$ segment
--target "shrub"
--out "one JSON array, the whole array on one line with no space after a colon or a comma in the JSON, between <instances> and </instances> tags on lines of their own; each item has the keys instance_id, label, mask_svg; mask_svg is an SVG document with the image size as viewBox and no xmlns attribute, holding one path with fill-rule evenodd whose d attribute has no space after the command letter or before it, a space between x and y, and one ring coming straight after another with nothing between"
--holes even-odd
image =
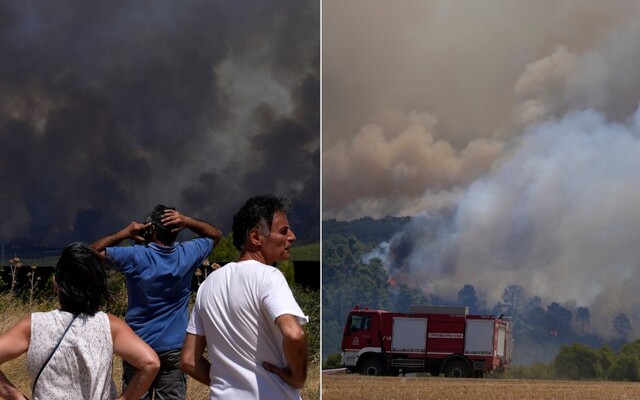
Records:
<instances>
[{"instance_id":1,"label":"shrub","mask_svg":"<svg viewBox=\"0 0 640 400\"><path fill-rule=\"evenodd\" d=\"M610 370L609 377L610 379L620 381L640 381L640 360L636 356L629 354L620 354L615 360Z\"/></svg>"},{"instance_id":2,"label":"shrub","mask_svg":"<svg viewBox=\"0 0 640 400\"><path fill-rule=\"evenodd\" d=\"M577 380L586 379L595 379L602 378L603 373L603 369L600 363L600 358L597 351L581 344L574 344L567 346L561 346L559 354L556 357L553 365L556 377L563 379Z\"/></svg>"},{"instance_id":3,"label":"shrub","mask_svg":"<svg viewBox=\"0 0 640 400\"><path fill-rule=\"evenodd\" d=\"M304 313L309 316L309 322L305 327L308 338L310 353L311 360L319 360L320 344L320 308L319 291L308 289L294 283L291 287L294 296Z\"/></svg>"},{"instance_id":4,"label":"shrub","mask_svg":"<svg viewBox=\"0 0 640 400\"><path fill-rule=\"evenodd\" d=\"M340 353L332 353L324 360L322 368L325 369L340 368L342 365L342 358Z\"/></svg>"}]
</instances>

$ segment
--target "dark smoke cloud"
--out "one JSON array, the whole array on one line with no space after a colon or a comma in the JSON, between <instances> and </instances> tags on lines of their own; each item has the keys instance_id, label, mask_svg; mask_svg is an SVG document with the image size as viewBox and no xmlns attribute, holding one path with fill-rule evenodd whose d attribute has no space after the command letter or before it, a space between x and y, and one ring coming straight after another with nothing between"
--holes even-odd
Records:
<instances>
[{"instance_id":1,"label":"dark smoke cloud","mask_svg":"<svg viewBox=\"0 0 640 400\"><path fill-rule=\"evenodd\" d=\"M249 195L268 192L289 197L295 205L292 220L301 240L319 238L319 4L311 1L288 1L271 4L256 1L112 2L90 1L67 1L63 3L4 1L0 5L0 183L0 243L60 246L72 240L89 241L141 218L158 202L175 206L184 213L210 221L228 232L232 215Z\"/></svg>"}]
</instances>

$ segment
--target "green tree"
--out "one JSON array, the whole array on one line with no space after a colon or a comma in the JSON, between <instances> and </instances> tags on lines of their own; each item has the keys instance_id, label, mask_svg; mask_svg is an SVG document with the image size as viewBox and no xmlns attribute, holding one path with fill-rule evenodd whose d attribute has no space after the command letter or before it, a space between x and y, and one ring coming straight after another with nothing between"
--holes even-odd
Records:
<instances>
[{"instance_id":1,"label":"green tree","mask_svg":"<svg viewBox=\"0 0 640 400\"><path fill-rule=\"evenodd\" d=\"M309 321L305 326L305 331L307 335L310 352L310 356L312 359L319 360L320 354L320 292L316 290L310 290L300 285L294 284L291 287L294 297L305 314L309 317Z\"/></svg>"},{"instance_id":2,"label":"green tree","mask_svg":"<svg viewBox=\"0 0 640 400\"><path fill-rule=\"evenodd\" d=\"M525 301L524 289L518 285L510 285L504 289L502 298L505 306L506 306L506 313L511 316L516 317L520 315L521 308Z\"/></svg>"},{"instance_id":3,"label":"green tree","mask_svg":"<svg viewBox=\"0 0 640 400\"><path fill-rule=\"evenodd\" d=\"M581 344L574 344L570 345L561 346L559 352L554 361L553 366L557 378L573 380L594 379L602 378L603 370L600 363L599 354L593 349Z\"/></svg>"},{"instance_id":4,"label":"green tree","mask_svg":"<svg viewBox=\"0 0 640 400\"><path fill-rule=\"evenodd\" d=\"M580 323L581 327L581 333L584 337L585 331L585 325L588 325L590 322L590 312L588 307L578 307L576 310L576 320Z\"/></svg>"},{"instance_id":5,"label":"green tree","mask_svg":"<svg viewBox=\"0 0 640 400\"><path fill-rule=\"evenodd\" d=\"M286 261L281 261L276 264L277 268L282 272L290 286L294 283L294 264L293 262L289 260L284 260Z\"/></svg>"},{"instance_id":6,"label":"green tree","mask_svg":"<svg viewBox=\"0 0 640 400\"><path fill-rule=\"evenodd\" d=\"M534 362L529 368L529 374L528 379L550 379L549 365L541 362Z\"/></svg>"},{"instance_id":7,"label":"green tree","mask_svg":"<svg viewBox=\"0 0 640 400\"><path fill-rule=\"evenodd\" d=\"M344 221L338 221L334 219L324 220L322 225L325 238L336 235L336 236L347 237L352 236L360 242L373 245L376 245L382 242L390 240L395 233L402 230L403 228L411 219L410 217L390 217L389 216L376 220L370 217L366 217L348 222Z\"/></svg>"},{"instance_id":8,"label":"green tree","mask_svg":"<svg viewBox=\"0 0 640 400\"><path fill-rule=\"evenodd\" d=\"M332 353L340 352L340 347L343 334L344 326L347 316L345 315L341 325L336 319L327 319L325 315L324 306L323 307L322 316L323 320L322 329L322 358L325 359Z\"/></svg>"},{"instance_id":9,"label":"green tree","mask_svg":"<svg viewBox=\"0 0 640 400\"><path fill-rule=\"evenodd\" d=\"M342 360L341 353L333 353L324 359L324 360L322 368L327 369L338 368L342 366Z\"/></svg>"},{"instance_id":10,"label":"green tree","mask_svg":"<svg viewBox=\"0 0 640 400\"><path fill-rule=\"evenodd\" d=\"M630 321L628 317L624 313L620 313L616 315L613 321L613 329L616 334L621 338L626 341L627 338L632 329Z\"/></svg>"},{"instance_id":11,"label":"green tree","mask_svg":"<svg viewBox=\"0 0 640 400\"><path fill-rule=\"evenodd\" d=\"M615 357L615 355L609 346L605 344L598 351L599 361L602 367L603 371L603 376L608 377L610 373L610 369L613 364Z\"/></svg>"},{"instance_id":12,"label":"green tree","mask_svg":"<svg viewBox=\"0 0 640 400\"><path fill-rule=\"evenodd\" d=\"M542 307L542 299L538 296L533 296L527 300L523 312L523 318L528 324L540 326L544 325L545 317L545 311Z\"/></svg>"},{"instance_id":13,"label":"green tree","mask_svg":"<svg viewBox=\"0 0 640 400\"><path fill-rule=\"evenodd\" d=\"M640 339L638 339L633 342L624 344L619 350L619 354L625 354L632 355L639 358L640 360Z\"/></svg>"},{"instance_id":14,"label":"green tree","mask_svg":"<svg viewBox=\"0 0 640 400\"><path fill-rule=\"evenodd\" d=\"M462 289L459 290L457 295L458 299L458 305L463 306L469 307L471 313L475 313L478 309L478 301L476 292L475 287L469 284L465 284Z\"/></svg>"},{"instance_id":15,"label":"green tree","mask_svg":"<svg viewBox=\"0 0 640 400\"><path fill-rule=\"evenodd\" d=\"M550 365L540 362L535 362L528 367L522 366L516 366L509 369L506 375L506 377L514 379L551 379Z\"/></svg>"},{"instance_id":16,"label":"green tree","mask_svg":"<svg viewBox=\"0 0 640 400\"><path fill-rule=\"evenodd\" d=\"M568 335L571 331L572 312L562 306L556 302L552 302L547 308L547 312L545 317L547 329L550 331L555 330L559 336L564 336Z\"/></svg>"},{"instance_id":17,"label":"green tree","mask_svg":"<svg viewBox=\"0 0 640 400\"><path fill-rule=\"evenodd\" d=\"M395 308L396 309L392 311L408 312L411 305L413 301L413 296L411 291L409 287L405 284L401 284L397 286L399 286L399 290L396 297Z\"/></svg>"},{"instance_id":18,"label":"green tree","mask_svg":"<svg viewBox=\"0 0 640 400\"><path fill-rule=\"evenodd\" d=\"M208 259L213 263L216 262L231 262L236 261L239 257L239 252L233 245L233 240L232 233L228 233L227 235L222 237L219 242L214 248Z\"/></svg>"},{"instance_id":19,"label":"green tree","mask_svg":"<svg viewBox=\"0 0 640 400\"><path fill-rule=\"evenodd\" d=\"M345 237L333 235L323 241L323 254L322 317L323 357L331 353L340 351L340 344L344 325L349 312L355 305L367 306L373 309L393 310L392 297L389 281L389 277L379 259L371 259L366 264L363 260L363 256L371 251L372 247L363 243L352 237Z\"/></svg>"},{"instance_id":20,"label":"green tree","mask_svg":"<svg viewBox=\"0 0 640 400\"><path fill-rule=\"evenodd\" d=\"M610 379L620 381L640 381L640 360L636 356L629 354L619 354L616 358L611 368L609 376Z\"/></svg>"}]
</instances>

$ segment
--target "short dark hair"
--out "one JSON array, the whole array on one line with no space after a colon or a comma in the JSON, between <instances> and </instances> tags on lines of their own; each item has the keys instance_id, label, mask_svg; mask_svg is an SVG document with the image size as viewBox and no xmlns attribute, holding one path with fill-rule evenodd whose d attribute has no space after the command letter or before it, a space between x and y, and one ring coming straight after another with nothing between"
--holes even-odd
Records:
<instances>
[{"instance_id":1,"label":"short dark hair","mask_svg":"<svg viewBox=\"0 0 640 400\"><path fill-rule=\"evenodd\" d=\"M166 210L175 210L175 207L168 207L161 204L157 204L153 209L147 218L146 217L145 223L151 222L153 226L156 233L156 238L162 243L166 245L170 245L175 242L178 234L178 232L173 233L170 228L167 228L162 222L163 215ZM144 238L148 241L148 238Z\"/></svg>"},{"instance_id":2,"label":"short dark hair","mask_svg":"<svg viewBox=\"0 0 640 400\"><path fill-rule=\"evenodd\" d=\"M63 310L76 314L84 313L90 315L94 315L104 303L109 303L110 297L107 281L107 275L104 263L100 256L84 243L74 242L64 248L54 270L60 305Z\"/></svg>"},{"instance_id":3,"label":"short dark hair","mask_svg":"<svg viewBox=\"0 0 640 400\"><path fill-rule=\"evenodd\" d=\"M250 198L246 202L234 216L232 227L234 247L242 252L242 247L246 241L250 230L256 227L260 228L262 233L266 234L270 231L274 214L281 212L287 212L291 209L289 203L285 197L278 197L271 195L263 195Z\"/></svg>"}]
</instances>

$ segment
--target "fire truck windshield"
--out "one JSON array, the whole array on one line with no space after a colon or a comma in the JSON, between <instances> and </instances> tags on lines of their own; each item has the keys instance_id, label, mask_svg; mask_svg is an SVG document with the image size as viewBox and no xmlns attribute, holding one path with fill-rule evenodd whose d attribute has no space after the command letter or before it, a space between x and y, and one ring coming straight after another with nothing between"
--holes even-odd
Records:
<instances>
[{"instance_id":1,"label":"fire truck windshield","mask_svg":"<svg viewBox=\"0 0 640 400\"><path fill-rule=\"evenodd\" d=\"M352 333L359 330L368 330L370 326L371 317L367 315L363 316L361 315L352 315L351 318L349 332Z\"/></svg>"}]
</instances>

